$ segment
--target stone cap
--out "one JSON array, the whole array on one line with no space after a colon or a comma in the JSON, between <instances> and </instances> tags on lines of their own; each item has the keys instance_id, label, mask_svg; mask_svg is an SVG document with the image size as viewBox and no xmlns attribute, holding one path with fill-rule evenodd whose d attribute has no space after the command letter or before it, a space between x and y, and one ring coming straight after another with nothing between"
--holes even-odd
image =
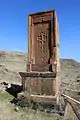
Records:
<instances>
[{"instance_id":1,"label":"stone cap","mask_svg":"<svg viewBox=\"0 0 80 120\"><path fill-rule=\"evenodd\" d=\"M40 12L29 14L29 16L37 15L46 13L55 12L56 12L55 8L54 10L48 10Z\"/></svg>"},{"instance_id":2,"label":"stone cap","mask_svg":"<svg viewBox=\"0 0 80 120\"><path fill-rule=\"evenodd\" d=\"M23 77L35 77L48 78L55 78L56 77L56 73L52 72L19 72L20 76Z\"/></svg>"}]
</instances>

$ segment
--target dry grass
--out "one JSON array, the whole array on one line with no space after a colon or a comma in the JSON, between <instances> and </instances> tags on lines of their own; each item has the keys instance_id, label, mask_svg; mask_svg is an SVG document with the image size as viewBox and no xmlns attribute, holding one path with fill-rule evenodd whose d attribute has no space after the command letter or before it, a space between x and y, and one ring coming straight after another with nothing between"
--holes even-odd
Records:
<instances>
[{"instance_id":1,"label":"dry grass","mask_svg":"<svg viewBox=\"0 0 80 120\"><path fill-rule=\"evenodd\" d=\"M0 120L61 120L60 116L51 114L50 113L40 112L38 109L37 111L30 109L32 108L26 108L28 107L24 108L18 108L20 107L16 106L15 105L10 103L10 102L13 98L11 95L6 92L2 92L4 91L0 92Z\"/></svg>"}]
</instances>

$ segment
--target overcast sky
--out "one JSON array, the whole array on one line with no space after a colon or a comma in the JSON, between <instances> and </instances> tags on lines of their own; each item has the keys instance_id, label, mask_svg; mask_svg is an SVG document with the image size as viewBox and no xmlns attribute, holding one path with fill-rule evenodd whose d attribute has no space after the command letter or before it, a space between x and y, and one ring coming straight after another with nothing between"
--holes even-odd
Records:
<instances>
[{"instance_id":1,"label":"overcast sky","mask_svg":"<svg viewBox=\"0 0 80 120\"><path fill-rule=\"evenodd\" d=\"M27 47L28 31L27 33L28 27L28 14L35 13L33 12L38 12L46 10L52 10L56 9L57 13L58 20L59 24L59 28L60 44L60 57L63 58L72 58L76 60L80 61L80 0L0 0L0 50L5 50L18 51L27 52Z\"/></svg>"}]
</instances>

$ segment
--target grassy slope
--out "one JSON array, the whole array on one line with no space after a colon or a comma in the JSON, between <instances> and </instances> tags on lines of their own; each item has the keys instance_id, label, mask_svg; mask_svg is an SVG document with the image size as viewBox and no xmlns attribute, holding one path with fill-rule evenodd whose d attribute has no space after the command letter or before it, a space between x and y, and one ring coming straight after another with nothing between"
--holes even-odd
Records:
<instances>
[{"instance_id":1,"label":"grassy slope","mask_svg":"<svg viewBox=\"0 0 80 120\"><path fill-rule=\"evenodd\" d=\"M0 120L59 120L57 119L61 120L61 118L60 117L55 115L55 117L53 114L43 113L39 111L35 111L30 108L24 108L22 109L16 106L15 106L9 102L14 98L11 96L11 95L5 92L0 92Z\"/></svg>"}]
</instances>

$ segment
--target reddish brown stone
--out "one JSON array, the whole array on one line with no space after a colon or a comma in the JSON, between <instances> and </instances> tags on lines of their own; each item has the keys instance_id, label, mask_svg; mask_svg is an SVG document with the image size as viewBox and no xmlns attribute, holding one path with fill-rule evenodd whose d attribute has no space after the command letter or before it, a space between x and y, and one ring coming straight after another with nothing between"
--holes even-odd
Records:
<instances>
[{"instance_id":1,"label":"reddish brown stone","mask_svg":"<svg viewBox=\"0 0 80 120\"><path fill-rule=\"evenodd\" d=\"M56 13L55 11L45 11L47 12L42 12L34 14L29 15L29 22L28 26L29 30L28 49L28 56L27 71L23 73L24 72L20 72L20 74L22 78L23 91L26 91L26 96L28 99L27 93L30 95L29 98L30 99L41 102L41 101L45 102L56 101L57 105L59 103L60 93L60 80L59 75L60 67L59 50L58 32L58 24L57 20ZM53 97L50 97L51 96Z\"/></svg>"},{"instance_id":2,"label":"reddish brown stone","mask_svg":"<svg viewBox=\"0 0 80 120\"><path fill-rule=\"evenodd\" d=\"M28 63L27 67L28 69L26 70L31 71L55 71L56 69L56 67L54 68L51 66L58 66L56 65L60 63L57 63L57 59L59 59L55 56L57 56L58 44L58 38L57 40L58 32L57 27L56 12L54 11L47 11L49 12L45 12L29 15L29 39L28 46L29 44L28 55ZM54 64L55 61L55 65Z\"/></svg>"}]
</instances>

